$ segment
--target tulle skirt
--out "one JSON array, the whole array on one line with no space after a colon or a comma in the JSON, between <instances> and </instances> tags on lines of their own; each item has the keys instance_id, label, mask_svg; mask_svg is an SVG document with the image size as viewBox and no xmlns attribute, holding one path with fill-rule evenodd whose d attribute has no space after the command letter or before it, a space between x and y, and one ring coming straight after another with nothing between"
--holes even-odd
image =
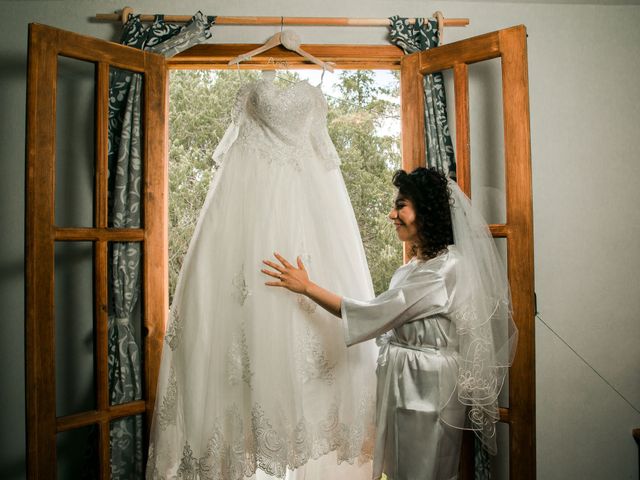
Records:
<instances>
[{"instance_id":1,"label":"tulle skirt","mask_svg":"<svg viewBox=\"0 0 640 480\"><path fill-rule=\"evenodd\" d=\"M147 478L238 479L258 474L255 478L282 477L301 479L370 479L373 443L376 346L372 341L346 348L340 321L298 294L264 285L270 279L260 272L262 259L272 258L275 250L293 262L300 254L313 281L349 298L369 299L374 295L359 231L340 171L312 158L266 158L247 142L237 142L224 154L223 165L216 173L183 264L172 305L163 353L151 437Z\"/></svg>"}]
</instances>

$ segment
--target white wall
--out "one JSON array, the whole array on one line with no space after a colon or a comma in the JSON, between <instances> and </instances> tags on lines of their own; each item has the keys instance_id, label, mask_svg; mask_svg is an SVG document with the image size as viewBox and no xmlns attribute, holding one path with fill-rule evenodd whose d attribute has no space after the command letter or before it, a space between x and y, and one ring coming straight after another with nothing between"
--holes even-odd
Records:
<instances>
[{"instance_id":1,"label":"white wall","mask_svg":"<svg viewBox=\"0 0 640 480\"><path fill-rule=\"evenodd\" d=\"M636 272L640 271L640 208L639 122L640 76L640 6L532 5L487 2L351 1L298 2L290 0L219 2L217 6L186 0L180 8L168 0L129 2L139 12L185 13L203 9L206 14L383 17L396 13L407 16L428 15L439 8L448 16L470 17L470 27L446 30L446 42L518 24L526 24L528 31L535 230L536 286L540 316L638 409L640 405L640 384L637 367L640 363L640 288ZM0 426L0 475L7 479L24 478L24 303L23 290L24 143L27 22L38 22L106 39L117 39L117 25L96 23L90 19L97 12L108 12L122 7L117 1L2 1L0 60L0 201L1 205L0 302L6 312L0 326ZM640 415L540 322L536 321L537 447L538 479L638 479L638 453L631 436L631 428L640 426ZM305 43L386 43L384 28L299 28ZM265 39L274 27L216 27L214 42L258 42ZM471 155L482 156L483 143Z\"/></svg>"}]
</instances>

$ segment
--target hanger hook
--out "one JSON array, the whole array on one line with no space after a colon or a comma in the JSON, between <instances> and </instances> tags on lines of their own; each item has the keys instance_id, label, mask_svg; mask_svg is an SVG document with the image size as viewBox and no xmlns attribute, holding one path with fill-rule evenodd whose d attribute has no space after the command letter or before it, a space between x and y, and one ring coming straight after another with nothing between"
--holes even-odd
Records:
<instances>
[{"instance_id":1,"label":"hanger hook","mask_svg":"<svg viewBox=\"0 0 640 480\"><path fill-rule=\"evenodd\" d=\"M281 26L280 24L281 28L280 33L284 32L283 31L284 21L284 16L281 16Z\"/></svg>"}]
</instances>

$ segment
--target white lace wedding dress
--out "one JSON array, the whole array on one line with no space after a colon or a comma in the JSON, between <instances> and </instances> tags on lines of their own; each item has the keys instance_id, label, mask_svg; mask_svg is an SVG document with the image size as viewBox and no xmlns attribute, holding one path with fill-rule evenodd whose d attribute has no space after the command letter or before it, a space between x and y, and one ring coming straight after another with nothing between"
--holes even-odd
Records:
<instances>
[{"instance_id":1,"label":"white lace wedding dress","mask_svg":"<svg viewBox=\"0 0 640 480\"><path fill-rule=\"evenodd\" d=\"M374 294L357 224L339 168L339 160L326 128L327 104L321 91L304 80L284 89L266 79L244 87L239 94L231 126L214 154L222 164L210 188L181 271L168 324L160 372L147 469L147 479L194 479L289 478L303 480L370 479L373 441L376 348L372 341L346 349L341 321L297 294L263 285L269 278L260 272L262 258L272 258L275 250L291 260L301 254L313 281L351 298L370 299Z\"/></svg>"}]
</instances>

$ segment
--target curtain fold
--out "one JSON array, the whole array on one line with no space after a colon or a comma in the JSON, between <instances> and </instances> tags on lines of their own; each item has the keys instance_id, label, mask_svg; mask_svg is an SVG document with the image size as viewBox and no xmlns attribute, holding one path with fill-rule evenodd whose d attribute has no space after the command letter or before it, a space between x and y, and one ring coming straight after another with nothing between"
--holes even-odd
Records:
<instances>
[{"instance_id":1,"label":"curtain fold","mask_svg":"<svg viewBox=\"0 0 640 480\"><path fill-rule=\"evenodd\" d=\"M426 165L437 168L451 178L456 179L456 166L453 146L449 130L447 118L445 89L442 73L438 72L424 76L424 94L426 153ZM437 25L437 21L420 18L416 19L415 23L411 24L408 19L397 16L392 16L389 34L392 43L403 49L404 53L408 54L429 49L438 46L439 42Z\"/></svg>"},{"instance_id":2,"label":"curtain fold","mask_svg":"<svg viewBox=\"0 0 640 480\"><path fill-rule=\"evenodd\" d=\"M109 175L109 228L142 228L143 162L143 124L142 119L144 91L143 75L112 67L110 74L109 103L109 144L108 153ZM138 242L114 242L110 247L110 297L108 331L108 361L110 404L115 405L142 399L142 356L133 323L140 315L139 297L142 268L142 245ZM157 15L151 26L144 26L137 15L132 15L124 26L120 44L158 53L170 57L211 37L210 31L216 17L206 17L199 11L186 25L166 24L162 15ZM144 429L142 415L112 421L110 432L111 460L111 479L116 480L143 479L143 441Z\"/></svg>"},{"instance_id":3,"label":"curtain fold","mask_svg":"<svg viewBox=\"0 0 640 480\"><path fill-rule=\"evenodd\" d=\"M430 167L435 167L446 174L452 179L456 179L456 166L454 150L448 125L444 80L441 71L433 74L425 75L423 83L424 90L425 136L426 153L425 164ZM409 19L397 16L393 16L389 18L391 22L389 33L391 42L401 48L407 54L434 48L439 45L437 21L419 18L412 24ZM489 456L476 437L474 447L474 473L475 480L491 480L491 464Z\"/></svg>"}]
</instances>

